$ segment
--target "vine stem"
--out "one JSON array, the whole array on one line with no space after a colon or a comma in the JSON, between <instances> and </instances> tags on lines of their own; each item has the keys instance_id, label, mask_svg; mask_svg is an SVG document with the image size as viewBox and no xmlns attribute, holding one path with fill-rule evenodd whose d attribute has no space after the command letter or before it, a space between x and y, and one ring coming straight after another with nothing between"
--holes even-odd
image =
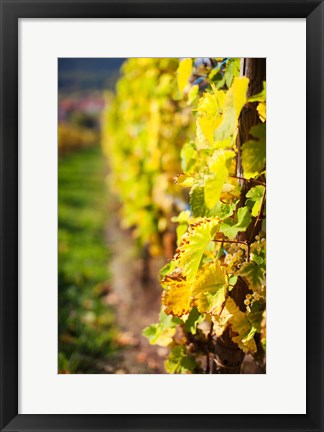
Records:
<instances>
[{"instance_id":1,"label":"vine stem","mask_svg":"<svg viewBox=\"0 0 324 432\"><path fill-rule=\"evenodd\" d=\"M262 185L265 187L266 187L266 183L264 182L252 179L247 179L241 176L232 175L229 177L234 178L248 182L249 182Z\"/></svg>"},{"instance_id":2,"label":"vine stem","mask_svg":"<svg viewBox=\"0 0 324 432\"><path fill-rule=\"evenodd\" d=\"M261 370L262 374L266 374L266 370L265 369L261 364L259 361L254 358L253 358L255 362L259 368Z\"/></svg>"},{"instance_id":3,"label":"vine stem","mask_svg":"<svg viewBox=\"0 0 324 432\"><path fill-rule=\"evenodd\" d=\"M249 242L248 241L244 241L232 240L233 241L222 239L214 239L211 241L225 243L243 244L247 246L249 246Z\"/></svg>"},{"instance_id":4,"label":"vine stem","mask_svg":"<svg viewBox=\"0 0 324 432\"><path fill-rule=\"evenodd\" d=\"M207 357L206 359L207 361L206 373L212 374L213 372L213 362L211 365L210 358L210 353L209 348L208 346ZM210 329L207 338L209 346L211 343L212 345L212 336L214 323L212 322L211 321Z\"/></svg>"}]
</instances>

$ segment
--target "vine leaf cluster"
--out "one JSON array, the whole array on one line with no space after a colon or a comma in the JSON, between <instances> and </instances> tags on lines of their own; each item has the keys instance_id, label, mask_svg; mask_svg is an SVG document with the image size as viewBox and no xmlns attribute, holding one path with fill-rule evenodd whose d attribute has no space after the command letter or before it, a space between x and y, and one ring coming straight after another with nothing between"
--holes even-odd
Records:
<instances>
[{"instance_id":1,"label":"vine leaf cluster","mask_svg":"<svg viewBox=\"0 0 324 432\"><path fill-rule=\"evenodd\" d=\"M249 79L241 74L240 59L188 59L131 59L126 62L115 100L107 116L107 133L104 139L104 148L111 163L113 186L118 193L122 204L122 218L124 226L133 228L134 235L142 245L148 244L152 254L163 254L164 236L174 234L174 250L171 258L161 271L160 278L162 291L160 320L142 331L150 343L170 347L170 352L165 364L167 373L201 373L214 371L209 362L214 358L215 341L227 332L231 341L245 354L253 354L259 363L264 362L266 343L266 101L266 84L259 94L248 97ZM245 109L256 110L258 121L249 131L250 138L239 146L240 126ZM236 300L233 292L244 285L244 300L242 304ZM242 162L242 175L237 175L238 157Z\"/></svg>"}]
</instances>

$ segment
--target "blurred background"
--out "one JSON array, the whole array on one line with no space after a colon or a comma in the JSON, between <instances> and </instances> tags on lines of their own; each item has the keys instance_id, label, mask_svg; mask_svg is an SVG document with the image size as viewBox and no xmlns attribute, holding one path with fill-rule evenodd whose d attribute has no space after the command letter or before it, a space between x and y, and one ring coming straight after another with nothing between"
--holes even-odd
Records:
<instances>
[{"instance_id":1,"label":"blurred background","mask_svg":"<svg viewBox=\"0 0 324 432\"><path fill-rule=\"evenodd\" d=\"M58 317L58 372L62 374L77 373L164 373L163 362L167 353L166 348L151 346L141 334L144 327L157 320L159 311L161 290L157 278L158 270L164 263L158 260L148 263L145 256L137 247L129 231L120 229L118 203L110 192L107 182L108 167L100 145L103 113L111 102L124 59L84 58L60 58L58 63L58 255L59 272L58 277L59 308ZM151 289L145 289L148 283Z\"/></svg>"}]
</instances>

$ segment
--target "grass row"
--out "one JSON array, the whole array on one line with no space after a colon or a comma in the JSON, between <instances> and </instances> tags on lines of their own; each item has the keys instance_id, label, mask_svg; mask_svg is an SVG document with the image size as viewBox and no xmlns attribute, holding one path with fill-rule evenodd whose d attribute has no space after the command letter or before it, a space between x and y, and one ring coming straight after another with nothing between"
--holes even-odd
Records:
<instances>
[{"instance_id":1,"label":"grass row","mask_svg":"<svg viewBox=\"0 0 324 432\"><path fill-rule=\"evenodd\" d=\"M105 186L105 170L104 161L99 148L87 148L65 156L59 160L58 177L58 285L59 292L58 317L59 348L58 361L59 373L103 373L102 366L116 351L114 340L116 329L114 323L115 318L112 309L103 303L103 299L109 286L109 274L108 270L109 252L105 243L105 226L107 222L107 190Z\"/></svg>"}]
</instances>

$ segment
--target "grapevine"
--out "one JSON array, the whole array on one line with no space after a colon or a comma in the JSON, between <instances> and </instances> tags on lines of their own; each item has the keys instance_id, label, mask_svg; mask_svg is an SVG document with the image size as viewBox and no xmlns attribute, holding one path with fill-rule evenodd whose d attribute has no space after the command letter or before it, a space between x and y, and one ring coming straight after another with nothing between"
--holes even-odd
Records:
<instances>
[{"instance_id":1,"label":"grapevine","mask_svg":"<svg viewBox=\"0 0 324 432\"><path fill-rule=\"evenodd\" d=\"M168 373L239 373L245 354L253 356L261 370L265 372L266 328L266 94L265 76L257 80L249 70L257 62L261 67L264 60L228 58L187 59L131 59L126 62L115 101L107 115L104 147L111 165L113 186L118 193L122 204L122 219L125 227L133 227L135 235L141 244L149 244L153 253L163 253L164 235L175 232L173 256L161 270L160 280L163 291L159 321L144 329L143 334L151 343L169 347L170 352L164 366Z\"/></svg>"}]
</instances>

